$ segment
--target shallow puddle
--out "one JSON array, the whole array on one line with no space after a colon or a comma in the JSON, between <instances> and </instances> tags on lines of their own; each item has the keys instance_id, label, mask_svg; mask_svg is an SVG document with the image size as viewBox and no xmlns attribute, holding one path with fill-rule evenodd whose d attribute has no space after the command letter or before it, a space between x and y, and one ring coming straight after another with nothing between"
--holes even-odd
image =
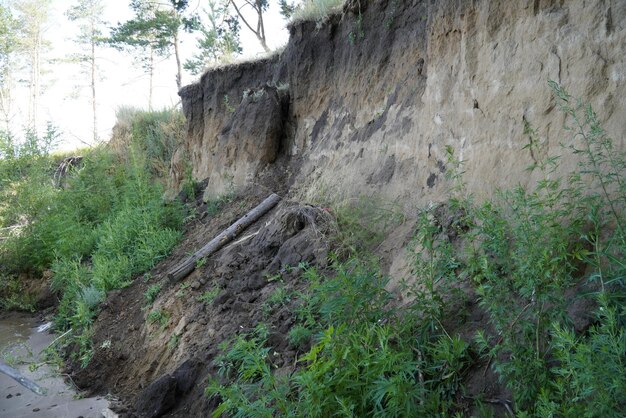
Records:
<instances>
[{"instance_id":1,"label":"shallow puddle","mask_svg":"<svg viewBox=\"0 0 626 418\"><path fill-rule=\"evenodd\" d=\"M31 315L14 313L0 314L0 359L12 367L18 369L21 374L43 388L46 392L46 396L41 396L34 393L6 375L0 373L0 417L23 418L30 417L43 418L98 418L103 416L103 411L108 410L108 401L103 398L80 398L75 390L66 383L55 368L42 363L41 353L48 345L54 341L55 335L49 333L44 324L40 323Z\"/></svg>"}]
</instances>

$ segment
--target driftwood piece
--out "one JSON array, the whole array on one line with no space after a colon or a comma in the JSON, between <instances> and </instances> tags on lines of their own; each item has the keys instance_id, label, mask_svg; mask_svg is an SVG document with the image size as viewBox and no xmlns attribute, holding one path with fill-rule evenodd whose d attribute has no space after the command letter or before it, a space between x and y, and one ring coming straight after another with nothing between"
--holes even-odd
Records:
<instances>
[{"instance_id":1,"label":"driftwood piece","mask_svg":"<svg viewBox=\"0 0 626 418\"><path fill-rule=\"evenodd\" d=\"M4 362L0 361L0 372L5 374L18 382L23 386L27 388L33 392L39 395L45 395L45 390L30 380L24 377L15 369L5 364Z\"/></svg>"},{"instance_id":2,"label":"driftwood piece","mask_svg":"<svg viewBox=\"0 0 626 418\"><path fill-rule=\"evenodd\" d=\"M176 267L170 271L167 275L170 280L177 281L185 277L195 269L197 261L214 253L231 241L244 230L274 207L281 200L278 195L272 194L257 206L213 239L199 250Z\"/></svg>"}]
</instances>

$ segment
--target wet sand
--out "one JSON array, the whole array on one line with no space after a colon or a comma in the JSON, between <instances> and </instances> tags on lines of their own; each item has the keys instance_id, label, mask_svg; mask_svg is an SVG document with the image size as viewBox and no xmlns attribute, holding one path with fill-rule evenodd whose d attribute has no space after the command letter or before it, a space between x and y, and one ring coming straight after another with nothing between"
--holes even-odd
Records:
<instances>
[{"instance_id":1,"label":"wet sand","mask_svg":"<svg viewBox=\"0 0 626 418\"><path fill-rule=\"evenodd\" d=\"M109 404L107 400L101 397L80 399L76 391L66 383L56 370L47 365L43 365L36 370L30 371L28 365L40 363L40 353L54 340L55 336L47 331L38 332L36 328L40 325L32 315L15 313L0 314L0 354L5 362L17 369L26 377L45 389L46 395L40 396L32 392L4 374L0 374L0 417L13 418L99 418L103 416L103 410L107 409Z\"/></svg>"}]
</instances>

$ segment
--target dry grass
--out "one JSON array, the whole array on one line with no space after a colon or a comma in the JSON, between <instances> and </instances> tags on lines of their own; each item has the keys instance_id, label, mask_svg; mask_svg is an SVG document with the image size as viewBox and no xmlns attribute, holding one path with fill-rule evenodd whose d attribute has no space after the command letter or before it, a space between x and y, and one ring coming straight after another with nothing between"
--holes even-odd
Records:
<instances>
[{"instance_id":1,"label":"dry grass","mask_svg":"<svg viewBox=\"0 0 626 418\"><path fill-rule=\"evenodd\" d=\"M202 76L208 73L232 70L242 66L247 66L256 65L267 61L271 61L279 57L285 49L286 45L279 47L274 50L267 53L260 53L253 57L239 57L212 64L207 67L203 73Z\"/></svg>"},{"instance_id":2,"label":"dry grass","mask_svg":"<svg viewBox=\"0 0 626 418\"><path fill-rule=\"evenodd\" d=\"M331 15L341 12L346 0L305 0L296 10L293 15L292 23L304 21L315 21L320 25Z\"/></svg>"}]
</instances>

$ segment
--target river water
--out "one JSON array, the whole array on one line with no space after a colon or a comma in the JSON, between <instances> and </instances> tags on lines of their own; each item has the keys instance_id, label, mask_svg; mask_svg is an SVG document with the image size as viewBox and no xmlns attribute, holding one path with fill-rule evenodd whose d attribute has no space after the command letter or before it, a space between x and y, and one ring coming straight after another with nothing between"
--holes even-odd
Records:
<instances>
[{"instance_id":1,"label":"river water","mask_svg":"<svg viewBox=\"0 0 626 418\"><path fill-rule=\"evenodd\" d=\"M80 417L89 418L98 418L113 415L108 409L109 404L107 400L101 397L93 398L81 398L75 390L65 382L63 378L55 368L42 363L41 352L54 340L55 336L47 331L38 331L39 327L44 324L39 322L32 315L17 313L2 313L0 317L0 357L4 362L17 369L27 378L33 381L47 391L45 396L37 395L4 374L0 373L0 418L76 418ZM36 369L32 367L29 371L29 365L39 365Z\"/></svg>"}]
</instances>

